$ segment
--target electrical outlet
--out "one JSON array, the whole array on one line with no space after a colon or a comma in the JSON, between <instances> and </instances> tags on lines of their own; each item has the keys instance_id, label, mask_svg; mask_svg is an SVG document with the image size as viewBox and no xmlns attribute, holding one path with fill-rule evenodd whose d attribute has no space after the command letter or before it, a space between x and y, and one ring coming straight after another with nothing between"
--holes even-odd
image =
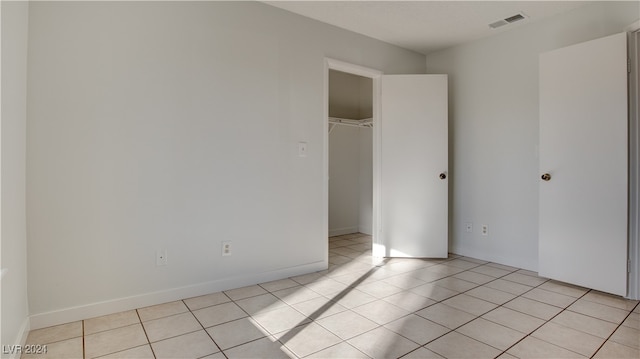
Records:
<instances>
[{"instance_id":1,"label":"electrical outlet","mask_svg":"<svg viewBox=\"0 0 640 359\"><path fill-rule=\"evenodd\" d=\"M466 232L470 233L473 232L473 224L470 222L466 222L465 224L465 228Z\"/></svg>"},{"instance_id":2,"label":"electrical outlet","mask_svg":"<svg viewBox=\"0 0 640 359\"><path fill-rule=\"evenodd\" d=\"M159 266L163 266L167 265L168 261L167 260L167 250L165 249L161 249L156 251L156 265Z\"/></svg>"},{"instance_id":3,"label":"electrical outlet","mask_svg":"<svg viewBox=\"0 0 640 359\"><path fill-rule=\"evenodd\" d=\"M487 236L488 234L488 225L484 224L483 224L481 229L481 233L483 236Z\"/></svg>"},{"instance_id":4,"label":"electrical outlet","mask_svg":"<svg viewBox=\"0 0 640 359\"><path fill-rule=\"evenodd\" d=\"M232 252L232 250L231 241L223 241L222 244L222 256L231 256Z\"/></svg>"}]
</instances>

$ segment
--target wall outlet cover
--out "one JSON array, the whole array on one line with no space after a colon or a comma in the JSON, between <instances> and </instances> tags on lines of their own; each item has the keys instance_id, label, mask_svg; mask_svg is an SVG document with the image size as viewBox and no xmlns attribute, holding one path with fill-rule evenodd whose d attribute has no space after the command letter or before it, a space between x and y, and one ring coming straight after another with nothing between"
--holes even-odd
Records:
<instances>
[{"instance_id":1,"label":"wall outlet cover","mask_svg":"<svg viewBox=\"0 0 640 359\"><path fill-rule=\"evenodd\" d=\"M223 241L222 244L222 256L231 256L232 252L232 250L231 241Z\"/></svg>"}]
</instances>

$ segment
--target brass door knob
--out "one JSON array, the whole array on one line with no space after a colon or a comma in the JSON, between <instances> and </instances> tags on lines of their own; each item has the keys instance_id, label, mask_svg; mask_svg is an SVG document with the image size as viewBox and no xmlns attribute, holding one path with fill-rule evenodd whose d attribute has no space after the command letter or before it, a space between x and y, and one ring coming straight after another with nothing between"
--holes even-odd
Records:
<instances>
[{"instance_id":1,"label":"brass door knob","mask_svg":"<svg viewBox=\"0 0 640 359\"><path fill-rule=\"evenodd\" d=\"M439 177L441 180L447 179L446 178L447 176L444 172L440 174Z\"/></svg>"},{"instance_id":2,"label":"brass door knob","mask_svg":"<svg viewBox=\"0 0 640 359\"><path fill-rule=\"evenodd\" d=\"M551 179L551 175L548 173L546 173L542 175L541 178L541 179L545 181L549 181Z\"/></svg>"}]
</instances>

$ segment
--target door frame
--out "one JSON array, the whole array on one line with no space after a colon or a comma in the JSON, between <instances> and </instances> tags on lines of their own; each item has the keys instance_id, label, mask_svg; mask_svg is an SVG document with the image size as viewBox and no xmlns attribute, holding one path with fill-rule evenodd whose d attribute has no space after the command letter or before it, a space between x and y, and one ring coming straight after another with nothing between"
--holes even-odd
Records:
<instances>
[{"instance_id":1,"label":"door frame","mask_svg":"<svg viewBox=\"0 0 640 359\"><path fill-rule=\"evenodd\" d=\"M331 58L325 57L324 66L323 122L323 201L323 224L324 238L328 238L329 214L329 124L328 120L329 116L329 71L333 70L351 74L372 79L372 85L373 89L372 98L373 121L372 158L372 183L373 187L372 220L372 255L376 257L383 257L386 252L384 243L380 243L379 229L381 210L379 205L380 195L380 145L381 141L380 120L380 111L381 77L384 73L378 70L346 62ZM326 254L328 264L328 248Z\"/></svg>"},{"instance_id":2,"label":"door frame","mask_svg":"<svg viewBox=\"0 0 640 359\"><path fill-rule=\"evenodd\" d=\"M629 238L628 251L629 255L628 286L627 299L640 299L640 168L638 164L640 157L640 104L637 99L640 92L640 44L640 21L637 22L628 27L628 46L629 76L628 80L629 118L629 219Z\"/></svg>"}]
</instances>

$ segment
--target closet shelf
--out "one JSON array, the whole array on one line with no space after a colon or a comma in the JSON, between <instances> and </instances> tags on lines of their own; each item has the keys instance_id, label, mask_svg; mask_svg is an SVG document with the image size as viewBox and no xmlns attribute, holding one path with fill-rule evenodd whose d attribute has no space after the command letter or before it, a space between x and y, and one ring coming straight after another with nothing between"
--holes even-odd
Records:
<instances>
[{"instance_id":1,"label":"closet shelf","mask_svg":"<svg viewBox=\"0 0 640 359\"><path fill-rule=\"evenodd\" d=\"M333 117L329 117L329 134L334 129L336 125L342 125L347 126L356 127L373 128L373 118L361 119L361 120L341 118Z\"/></svg>"}]
</instances>

